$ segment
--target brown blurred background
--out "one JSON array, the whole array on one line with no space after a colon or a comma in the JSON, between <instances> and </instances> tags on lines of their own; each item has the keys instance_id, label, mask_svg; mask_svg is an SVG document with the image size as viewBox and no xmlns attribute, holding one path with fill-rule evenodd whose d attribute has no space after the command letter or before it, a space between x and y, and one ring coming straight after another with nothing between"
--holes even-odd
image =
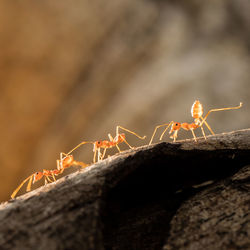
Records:
<instances>
[{"instance_id":1,"label":"brown blurred background","mask_svg":"<svg viewBox=\"0 0 250 250\"><path fill-rule=\"evenodd\" d=\"M62 1L35 1L23 0L11 1L0 1L0 27L1 41L0 60L1 144L0 148L1 178L0 200L6 200L21 181L36 170L56 168L55 162L61 151L66 152L82 140L91 140L106 139L109 132L114 136L116 125L121 125L148 137L144 142L128 134L128 141L133 145L142 145L148 142L155 126L173 120L183 122L192 122L190 109L194 100L198 99L203 103L205 111L210 109L238 105L241 100L244 104L243 109L212 114L207 120L216 133L246 128L250 127L249 113L250 109L250 52L250 0L203 1L125 0L106 1L100 0ZM93 155L92 146L87 145L76 151L75 158L90 163ZM183 131L178 138L192 138L191 133ZM166 133L165 140L170 141Z\"/></svg>"}]
</instances>

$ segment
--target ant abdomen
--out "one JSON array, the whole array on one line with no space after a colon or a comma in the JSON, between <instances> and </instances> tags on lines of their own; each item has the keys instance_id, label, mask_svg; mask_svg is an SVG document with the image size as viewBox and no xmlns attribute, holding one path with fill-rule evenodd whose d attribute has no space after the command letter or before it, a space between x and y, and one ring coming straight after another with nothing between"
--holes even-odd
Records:
<instances>
[{"instance_id":1,"label":"ant abdomen","mask_svg":"<svg viewBox=\"0 0 250 250\"><path fill-rule=\"evenodd\" d=\"M197 100L193 103L193 104L191 108L191 113L192 117L196 119L201 117L203 114L203 107L201 103Z\"/></svg>"}]
</instances>

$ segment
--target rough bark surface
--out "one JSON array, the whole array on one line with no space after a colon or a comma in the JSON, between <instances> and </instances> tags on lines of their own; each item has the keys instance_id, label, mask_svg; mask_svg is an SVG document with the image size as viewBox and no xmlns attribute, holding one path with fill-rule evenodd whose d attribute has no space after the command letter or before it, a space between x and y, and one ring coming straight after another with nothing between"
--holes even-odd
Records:
<instances>
[{"instance_id":1,"label":"rough bark surface","mask_svg":"<svg viewBox=\"0 0 250 250\"><path fill-rule=\"evenodd\" d=\"M200 138L196 144L193 140L180 141L176 143L160 143L123 152L75 173L60 179L56 182L42 187L11 201L4 203L0 206L0 249L175 249L246 249L250 247L250 236L249 217L250 199L249 195L250 185L250 129L238 131L208 137L206 141Z\"/></svg>"},{"instance_id":2,"label":"rough bark surface","mask_svg":"<svg viewBox=\"0 0 250 250\"><path fill-rule=\"evenodd\" d=\"M249 212L250 208L250 165L246 166L236 174L200 192L192 198L184 203L178 210L171 223L170 235L164 248L165 250L170 249L224 249L250 249L250 216Z\"/></svg>"}]
</instances>

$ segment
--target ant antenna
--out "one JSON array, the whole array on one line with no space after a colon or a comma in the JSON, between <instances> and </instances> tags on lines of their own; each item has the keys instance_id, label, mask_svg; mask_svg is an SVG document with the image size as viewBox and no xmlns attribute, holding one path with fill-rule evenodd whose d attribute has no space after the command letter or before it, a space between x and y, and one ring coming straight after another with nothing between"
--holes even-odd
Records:
<instances>
[{"instance_id":1,"label":"ant antenna","mask_svg":"<svg viewBox=\"0 0 250 250\"><path fill-rule=\"evenodd\" d=\"M165 129L163 133L161 137L161 139L163 135L166 131L165 130L167 130L169 127L173 122L172 120L170 123L163 124L156 126L151 138L150 142L149 143L150 146L152 142L158 128L166 126L168 127Z\"/></svg>"}]
</instances>

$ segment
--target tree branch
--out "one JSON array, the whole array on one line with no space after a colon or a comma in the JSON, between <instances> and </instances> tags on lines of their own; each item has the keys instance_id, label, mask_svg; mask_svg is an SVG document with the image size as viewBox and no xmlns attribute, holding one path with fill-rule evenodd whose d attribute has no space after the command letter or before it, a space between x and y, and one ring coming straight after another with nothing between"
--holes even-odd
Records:
<instances>
[{"instance_id":1,"label":"tree branch","mask_svg":"<svg viewBox=\"0 0 250 250\"><path fill-rule=\"evenodd\" d=\"M172 231L178 219L171 220L174 215L178 216L178 208L184 203L183 207L188 206L185 202L203 190L215 185L217 180L228 180L244 166L250 163L250 129L210 136L205 140L200 138L196 144L193 140L180 141L175 143L160 143L131 150L125 151L70 175L60 179L54 183L42 187L8 202L1 204L0 221L0 243L1 249L103 249L107 248L118 249L161 249L166 241L165 249L173 249L175 235ZM186 236L186 244L190 244L198 239ZM210 189L203 198L208 194L219 193L215 190ZM214 200L215 204L220 204L219 196ZM209 213L209 208L214 205L210 202L207 207ZM191 200L192 207L195 202ZM243 218L240 223L245 223ZM181 212L185 214L186 209ZM196 228L200 228L197 223Z\"/></svg>"}]
</instances>

